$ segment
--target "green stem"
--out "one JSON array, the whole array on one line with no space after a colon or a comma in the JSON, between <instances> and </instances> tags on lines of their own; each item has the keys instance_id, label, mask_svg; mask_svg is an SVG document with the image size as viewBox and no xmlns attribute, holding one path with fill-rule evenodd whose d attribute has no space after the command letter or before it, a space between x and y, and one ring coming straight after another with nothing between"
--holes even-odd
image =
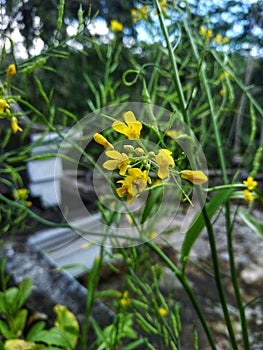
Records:
<instances>
[{"instance_id":1,"label":"green stem","mask_svg":"<svg viewBox=\"0 0 263 350\"><path fill-rule=\"evenodd\" d=\"M225 204L225 215L226 225L227 245L232 285L233 285L238 306L242 329L242 333L245 350L250 350L248 337L247 324L242 300L239 287L235 265L234 253L232 245L233 240L231 223L230 206L229 200L227 200ZM222 173L223 184L226 185L230 182L228 180L226 166L221 137L219 131L213 99L206 75L205 69L205 65L203 64L200 70L200 77L207 97L211 115L211 119L220 165ZM225 297L223 298L221 303L223 308L230 337L234 348L237 349L236 340L233 331L226 305L223 305ZM211 251L213 248L215 254L217 254L214 239L214 235L212 226L209 217L205 218L206 214L203 211L204 218L206 222L210 241ZM194 54L198 62L201 60L186 20L184 20L184 24L189 37ZM217 280L218 287L220 288L220 293L224 293ZM220 279L220 274L216 277ZM212 255L214 259L213 253Z\"/></svg>"},{"instance_id":2,"label":"green stem","mask_svg":"<svg viewBox=\"0 0 263 350\"><path fill-rule=\"evenodd\" d=\"M173 263L160 249L153 241L147 241L145 244L149 246L153 251L155 251L162 260L168 266L178 279L184 288L190 299L195 310L202 325L208 340L211 347L211 349L216 350L216 346L214 340L207 323L206 319L191 287L187 279L186 275L181 272Z\"/></svg>"},{"instance_id":3,"label":"green stem","mask_svg":"<svg viewBox=\"0 0 263 350\"><path fill-rule=\"evenodd\" d=\"M171 62L174 79L175 87L178 94L179 103L183 114L184 121L190 128L190 119L187 110L187 106L184 95L177 65L176 60L172 46L169 39L169 35L166 27L164 22L164 18L158 0L155 0L155 6L158 16L162 32L164 36L166 43L170 60Z\"/></svg>"},{"instance_id":4,"label":"green stem","mask_svg":"<svg viewBox=\"0 0 263 350\"><path fill-rule=\"evenodd\" d=\"M235 336L232 325L227 306L227 303L223 287L221 278L221 274L219 265L217 252L213 227L210 220L205 206L204 206L202 210L202 214L205 222L208 235L212 258L215 280L216 285L220 301L224 316L226 324L229 334L233 349L238 350L238 346L237 345Z\"/></svg>"}]
</instances>

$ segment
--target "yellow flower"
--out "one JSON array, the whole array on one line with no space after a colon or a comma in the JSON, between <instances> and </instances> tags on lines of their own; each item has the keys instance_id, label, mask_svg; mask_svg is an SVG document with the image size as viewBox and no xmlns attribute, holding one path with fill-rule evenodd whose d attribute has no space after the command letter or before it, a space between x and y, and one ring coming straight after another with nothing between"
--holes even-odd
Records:
<instances>
[{"instance_id":1,"label":"yellow flower","mask_svg":"<svg viewBox=\"0 0 263 350\"><path fill-rule=\"evenodd\" d=\"M224 37L222 43L225 44L229 43L230 39L228 37Z\"/></svg>"},{"instance_id":2,"label":"yellow flower","mask_svg":"<svg viewBox=\"0 0 263 350\"><path fill-rule=\"evenodd\" d=\"M109 161L104 162L103 167L108 170L111 170L120 169L119 175L123 175L126 173L128 166L128 165L130 162L129 158L126 153L121 153L115 150L108 150L110 151L106 151L106 155L110 158L112 158L112 160L107 160Z\"/></svg>"},{"instance_id":3,"label":"yellow flower","mask_svg":"<svg viewBox=\"0 0 263 350\"><path fill-rule=\"evenodd\" d=\"M159 3L160 8L161 12L166 12L167 10L167 1L165 0L160 0ZM157 15L157 11L155 10L154 9L154 14Z\"/></svg>"},{"instance_id":4,"label":"yellow flower","mask_svg":"<svg viewBox=\"0 0 263 350\"><path fill-rule=\"evenodd\" d=\"M169 166L174 167L175 165L173 158L171 156L172 152L166 149L161 149L158 154L158 155L155 156L157 164L159 168L158 171L158 177L162 179L169 177Z\"/></svg>"},{"instance_id":5,"label":"yellow flower","mask_svg":"<svg viewBox=\"0 0 263 350\"><path fill-rule=\"evenodd\" d=\"M138 193L146 188L148 178L146 170L142 172L141 169L137 168L131 168L127 170L129 175L123 180L118 181L118 183L122 183L122 187L116 189L118 196L122 198L126 196L129 203L130 204L134 202Z\"/></svg>"},{"instance_id":6,"label":"yellow flower","mask_svg":"<svg viewBox=\"0 0 263 350\"><path fill-rule=\"evenodd\" d=\"M205 43L208 44L209 44L211 36L213 35L213 31L210 29L206 29L205 27L201 26L200 26L199 30L199 34L204 37L205 37Z\"/></svg>"},{"instance_id":7,"label":"yellow flower","mask_svg":"<svg viewBox=\"0 0 263 350\"><path fill-rule=\"evenodd\" d=\"M16 74L16 66L14 64L10 64L8 67L7 72L7 76L9 80L10 78L11 80L12 76Z\"/></svg>"},{"instance_id":8,"label":"yellow flower","mask_svg":"<svg viewBox=\"0 0 263 350\"><path fill-rule=\"evenodd\" d=\"M18 124L17 118L16 117L12 117L11 120L11 128L14 134L18 133L16 132L19 131L23 131L23 130Z\"/></svg>"},{"instance_id":9,"label":"yellow flower","mask_svg":"<svg viewBox=\"0 0 263 350\"><path fill-rule=\"evenodd\" d=\"M119 21L115 20L111 20L110 25L110 30L113 31L120 31L122 32L124 28L122 24Z\"/></svg>"},{"instance_id":10,"label":"yellow flower","mask_svg":"<svg viewBox=\"0 0 263 350\"><path fill-rule=\"evenodd\" d=\"M131 111L127 111L129 112L125 112L123 116L126 123L126 124L122 122L117 120L112 124L112 128L116 131L126 136L130 139L140 138L140 132L142 128L142 124L138 121L137 121L133 112Z\"/></svg>"},{"instance_id":11,"label":"yellow flower","mask_svg":"<svg viewBox=\"0 0 263 350\"><path fill-rule=\"evenodd\" d=\"M140 20L143 19L147 19L150 11L148 6L146 5L143 6L139 5L136 8L131 10L131 14L133 19L134 24L135 23Z\"/></svg>"},{"instance_id":12,"label":"yellow flower","mask_svg":"<svg viewBox=\"0 0 263 350\"><path fill-rule=\"evenodd\" d=\"M254 201L254 198L252 194L249 190L248 191L247 189L243 191L244 195L244 200L247 201Z\"/></svg>"},{"instance_id":13,"label":"yellow flower","mask_svg":"<svg viewBox=\"0 0 263 350\"><path fill-rule=\"evenodd\" d=\"M95 133L93 137L94 141L103 146L107 149L112 149L114 148L112 144L102 135L98 133Z\"/></svg>"},{"instance_id":14,"label":"yellow flower","mask_svg":"<svg viewBox=\"0 0 263 350\"><path fill-rule=\"evenodd\" d=\"M124 307L128 306L131 302L131 301L128 296L129 296L129 295L128 291L124 291L122 294L122 297L120 299L120 305Z\"/></svg>"},{"instance_id":15,"label":"yellow flower","mask_svg":"<svg viewBox=\"0 0 263 350\"><path fill-rule=\"evenodd\" d=\"M165 308L161 307L159 309L159 314L163 317L165 317L168 313L168 312Z\"/></svg>"},{"instance_id":16,"label":"yellow flower","mask_svg":"<svg viewBox=\"0 0 263 350\"><path fill-rule=\"evenodd\" d=\"M258 184L257 181L254 181L253 177L250 176L246 179L248 180L243 181L243 185L244 184L247 186L248 190L252 191Z\"/></svg>"},{"instance_id":17,"label":"yellow flower","mask_svg":"<svg viewBox=\"0 0 263 350\"><path fill-rule=\"evenodd\" d=\"M4 112L6 108L10 108L9 104L5 101L7 100L1 99L0 100L0 114L4 113Z\"/></svg>"},{"instance_id":18,"label":"yellow flower","mask_svg":"<svg viewBox=\"0 0 263 350\"><path fill-rule=\"evenodd\" d=\"M191 182L196 185L200 185L203 184L208 181L208 179L206 175L203 172L199 170L184 170L180 172L180 174L181 178L185 179Z\"/></svg>"},{"instance_id":19,"label":"yellow flower","mask_svg":"<svg viewBox=\"0 0 263 350\"><path fill-rule=\"evenodd\" d=\"M29 195L29 190L25 188L21 188L21 189L16 190L13 195L14 198L21 201L21 202L25 202L26 206L32 206L32 202L31 201L27 201L27 199Z\"/></svg>"}]
</instances>

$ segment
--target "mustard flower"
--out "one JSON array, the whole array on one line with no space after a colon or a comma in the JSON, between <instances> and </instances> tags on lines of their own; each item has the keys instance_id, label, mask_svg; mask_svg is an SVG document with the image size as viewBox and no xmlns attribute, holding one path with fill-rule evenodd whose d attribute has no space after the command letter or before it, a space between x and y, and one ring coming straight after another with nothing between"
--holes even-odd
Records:
<instances>
[{"instance_id":1,"label":"mustard flower","mask_svg":"<svg viewBox=\"0 0 263 350\"><path fill-rule=\"evenodd\" d=\"M257 181L254 181L254 178L250 176L246 179L248 180L244 180L243 183L244 184L247 186L248 190L252 191L258 184Z\"/></svg>"},{"instance_id":2,"label":"mustard flower","mask_svg":"<svg viewBox=\"0 0 263 350\"><path fill-rule=\"evenodd\" d=\"M159 3L160 8L161 12L164 12L162 13L166 12L168 7L167 6L167 1L165 0L160 0ZM154 9L154 14L157 15L157 11L155 10Z\"/></svg>"},{"instance_id":3,"label":"mustard flower","mask_svg":"<svg viewBox=\"0 0 263 350\"><path fill-rule=\"evenodd\" d=\"M16 190L13 195L14 198L21 201L21 202L25 202L26 206L32 206L32 202L31 201L27 201L27 199L29 195L29 190L25 188L21 188L17 190Z\"/></svg>"},{"instance_id":4,"label":"mustard flower","mask_svg":"<svg viewBox=\"0 0 263 350\"><path fill-rule=\"evenodd\" d=\"M230 41L228 37L222 37L222 35L221 34L217 34L214 38L213 41L218 44L220 45L225 44L226 44Z\"/></svg>"},{"instance_id":5,"label":"mustard flower","mask_svg":"<svg viewBox=\"0 0 263 350\"><path fill-rule=\"evenodd\" d=\"M7 72L7 76L9 80L10 78L11 80L12 76L16 74L16 66L14 64L10 64L8 67Z\"/></svg>"},{"instance_id":6,"label":"mustard flower","mask_svg":"<svg viewBox=\"0 0 263 350\"><path fill-rule=\"evenodd\" d=\"M253 195L250 191L246 189L246 190L243 191L244 195L244 200L247 201L254 201L254 199Z\"/></svg>"},{"instance_id":7,"label":"mustard flower","mask_svg":"<svg viewBox=\"0 0 263 350\"><path fill-rule=\"evenodd\" d=\"M105 162L104 161L103 167L108 170L111 170L120 169L119 175L123 175L126 173L128 166L128 165L130 162L129 158L126 153L121 153L115 150L108 150L110 151L106 151L106 155L110 158L112 158L112 159Z\"/></svg>"},{"instance_id":8,"label":"mustard flower","mask_svg":"<svg viewBox=\"0 0 263 350\"><path fill-rule=\"evenodd\" d=\"M17 118L16 117L12 117L11 120L11 128L14 134L18 133L16 132L19 131L23 131L23 130L18 124Z\"/></svg>"},{"instance_id":9,"label":"mustard flower","mask_svg":"<svg viewBox=\"0 0 263 350\"><path fill-rule=\"evenodd\" d=\"M116 189L118 196L122 198L126 196L129 203L130 204L134 202L138 193L146 188L147 184L148 178L146 170L145 171L141 171L141 169L137 168L131 168L127 170L129 175L123 180L117 182L122 184L122 187Z\"/></svg>"},{"instance_id":10,"label":"mustard flower","mask_svg":"<svg viewBox=\"0 0 263 350\"><path fill-rule=\"evenodd\" d=\"M165 308L161 307L160 307L158 311L159 311L159 314L163 317L165 317L168 313L168 312Z\"/></svg>"},{"instance_id":11,"label":"mustard flower","mask_svg":"<svg viewBox=\"0 0 263 350\"><path fill-rule=\"evenodd\" d=\"M94 141L103 146L107 149L112 149L114 148L112 144L102 135L98 133L95 133L93 137Z\"/></svg>"},{"instance_id":12,"label":"mustard flower","mask_svg":"<svg viewBox=\"0 0 263 350\"><path fill-rule=\"evenodd\" d=\"M140 20L143 19L147 19L150 11L148 6L147 5L141 6L143 5L138 5L136 8L131 10L131 13L134 24L135 23Z\"/></svg>"},{"instance_id":13,"label":"mustard flower","mask_svg":"<svg viewBox=\"0 0 263 350\"><path fill-rule=\"evenodd\" d=\"M124 307L128 306L131 303L131 299L129 298L129 294L127 290L122 293L122 297L120 299L120 305Z\"/></svg>"},{"instance_id":14,"label":"mustard flower","mask_svg":"<svg viewBox=\"0 0 263 350\"><path fill-rule=\"evenodd\" d=\"M213 31L210 29L206 29L205 27L201 26L200 26L199 30L199 34L205 38L205 43L208 44L209 44L211 36L213 35Z\"/></svg>"},{"instance_id":15,"label":"mustard flower","mask_svg":"<svg viewBox=\"0 0 263 350\"><path fill-rule=\"evenodd\" d=\"M133 112L131 111L126 111L123 116L126 123L126 124L122 122L117 120L112 124L112 128L116 131L126 136L130 139L140 138L140 132L142 128L142 124L138 121L137 121Z\"/></svg>"},{"instance_id":16,"label":"mustard flower","mask_svg":"<svg viewBox=\"0 0 263 350\"><path fill-rule=\"evenodd\" d=\"M202 172L204 171L196 170L184 170L180 172L181 179L182 178L191 182L196 185L200 185L206 183L208 180L207 176Z\"/></svg>"},{"instance_id":17,"label":"mustard flower","mask_svg":"<svg viewBox=\"0 0 263 350\"><path fill-rule=\"evenodd\" d=\"M5 101L7 100L1 99L0 100L0 114L4 113L6 108L10 108L9 104Z\"/></svg>"},{"instance_id":18,"label":"mustard flower","mask_svg":"<svg viewBox=\"0 0 263 350\"><path fill-rule=\"evenodd\" d=\"M124 28L122 24L117 20L111 20L110 25L110 30L113 31L120 31L122 32Z\"/></svg>"},{"instance_id":19,"label":"mustard flower","mask_svg":"<svg viewBox=\"0 0 263 350\"><path fill-rule=\"evenodd\" d=\"M174 161L171 155L172 153L172 152L166 149L160 149L159 153L155 156L157 164L159 169L157 174L159 178L163 179L169 177L169 166L174 167L175 165Z\"/></svg>"}]
</instances>

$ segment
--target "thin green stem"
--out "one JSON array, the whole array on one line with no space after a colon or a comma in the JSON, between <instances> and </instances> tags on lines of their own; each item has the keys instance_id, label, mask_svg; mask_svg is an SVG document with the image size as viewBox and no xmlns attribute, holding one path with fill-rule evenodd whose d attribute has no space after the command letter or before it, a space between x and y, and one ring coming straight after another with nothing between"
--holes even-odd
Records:
<instances>
[{"instance_id":1,"label":"thin green stem","mask_svg":"<svg viewBox=\"0 0 263 350\"><path fill-rule=\"evenodd\" d=\"M233 246L233 242L230 209L230 203L228 199L225 204L225 213L226 227L227 245L231 275L232 286L233 285L238 306L242 330L243 342L246 350L249 350L249 345L247 325L244 309L239 287L235 265ZM225 186L229 183L227 175L226 165L221 138L217 122L217 116L215 110L214 103L205 70L205 64L203 64L200 70L200 78L204 88L207 98L211 114L211 119L220 165L222 173L222 179ZM218 280L217 283L219 288L218 292L223 293L220 298L222 306L228 327L229 335L230 335L233 347L237 349L235 336L233 332L231 323L229 318L229 314L226 305L224 305L225 296L223 299L224 291L220 288L221 281ZM215 252L211 255L217 254L214 239L213 227L212 226L209 218L204 209L203 213L206 223L210 241L211 250ZM184 24L190 40L193 51L197 61L200 62L200 56L190 31L187 21L184 19ZM220 274L215 274L215 278L220 280Z\"/></svg>"},{"instance_id":2,"label":"thin green stem","mask_svg":"<svg viewBox=\"0 0 263 350\"><path fill-rule=\"evenodd\" d=\"M168 266L178 279L184 288L190 299L195 310L202 325L210 345L212 350L216 350L216 346L212 335L207 323L206 319L193 291L187 279L186 275L181 272L173 263L152 240L145 243L145 244L149 246L153 251L155 251L165 264Z\"/></svg>"},{"instance_id":3,"label":"thin green stem","mask_svg":"<svg viewBox=\"0 0 263 350\"><path fill-rule=\"evenodd\" d=\"M169 35L166 26L164 22L164 18L158 0L155 0L155 6L159 20L162 32L164 36L166 43L170 60L171 62L174 79L175 86L178 96L179 102L185 123L190 127L190 119L187 111L187 107L182 86L180 79L179 72L176 61L173 48L169 39Z\"/></svg>"}]
</instances>

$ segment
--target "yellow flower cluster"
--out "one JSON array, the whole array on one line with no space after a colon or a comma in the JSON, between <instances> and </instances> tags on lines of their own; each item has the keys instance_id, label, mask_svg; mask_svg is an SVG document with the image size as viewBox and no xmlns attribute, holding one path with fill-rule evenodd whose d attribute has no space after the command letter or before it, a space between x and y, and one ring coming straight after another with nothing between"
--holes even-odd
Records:
<instances>
[{"instance_id":1,"label":"yellow flower cluster","mask_svg":"<svg viewBox=\"0 0 263 350\"><path fill-rule=\"evenodd\" d=\"M124 122L119 120L115 120L112 125L113 130L124 135L131 140L136 140L143 147L138 147L134 148L131 144L126 144L123 148L125 152L120 152L114 149L113 145L103 136L101 134L95 133L93 139L99 144L105 147L106 151L105 154L109 159L102 164L104 168L111 171L116 170L124 178L116 182L122 186L116 189L117 195L121 198L126 198L129 204L133 203L139 194L146 189L147 185L152 183L149 173L150 170L156 173L158 178L162 180L169 177L171 169L175 168L175 162L172 156L172 152L166 148L159 149L157 154L152 151L148 152L139 140L142 127L142 123L138 121L132 111L128 111L123 114ZM207 177L201 170L182 170L184 171L174 172L183 179L187 180L194 184L199 185L207 182Z\"/></svg>"},{"instance_id":2,"label":"yellow flower cluster","mask_svg":"<svg viewBox=\"0 0 263 350\"><path fill-rule=\"evenodd\" d=\"M138 5L136 8L131 10L131 13L134 24L135 23L143 19L147 19L149 15L150 11L149 7L146 5Z\"/></svg>"},{"instance_id":3,"label":"yellow flower cluster","mask_svg":"<svg viewBox=\"0 0 263 350\"><path fill-rule=\"evenodd\" d=\"M129 294L127 290L125 290L121 295L120 301L119 301L121 306L125 307L129 305L131 303L131 299L129 298Z\"/></svg>"},{"instance_id":4,"label":"yellow flower cluster","mask_svg":"<svg viewBox=\"0 0 263 350\"><path fill-rule=\"evenodd\" d=\"M199 34L205 38L205 42L207 46L211 41L211 39L213 35L213 30L205 28L204 26L200 26L199 30ZM226 44L230 41L228 37L223 37L220 33L216 34L212 41L220 45Z\"/></svg>"},{"instance_id":5,"label":"yellow flower cluster","mask_svg":"<svg viewBox=\"0 0 263 350\"><path fill-rule=\"evenodd\" d=\"M243 182L243 183L246 187L247 185L247 189L245 189L243 193L244 193L244 197L245 201L254 201L254 197L252 192L258 184L257 181L255 181L253 177L249 176L246 181L245 179Z\"/></svg>"},{"instance_id":6,"label":"yellow flower cluster","mask_svg":"<svg viewBox=\"0 0 263 350\"><path fill-rule=\"evenodd\" d=\"M18 121L16 117L11 115L10 101L3 96L1 96L0 99L0 118L5 118L10 120L10 125L13 132L15 135L18 131L22 131L22 128L18 125ZM16 74L16 68L14 64L10 64L7 69L7 71L6 73L9 80Z\"/></svg>"},{"instance_id":7,"label":"yellow flower cluster","mask_svg":"<svg viewBox=\"0 0 263 350\"><path fill-rule=\"evenodd\" d=\"M27 200L29 195L29 190L25 188L20 188L13 193L13 197L17 200L24 204L28 207L32 206L32 202Z\"/></svg>"}]
</instances>

